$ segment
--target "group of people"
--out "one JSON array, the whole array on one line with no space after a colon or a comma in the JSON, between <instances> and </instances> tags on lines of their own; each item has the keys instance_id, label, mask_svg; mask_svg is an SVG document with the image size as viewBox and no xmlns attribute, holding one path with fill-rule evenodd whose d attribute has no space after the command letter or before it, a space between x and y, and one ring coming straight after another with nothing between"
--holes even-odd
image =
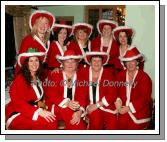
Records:
<instances>
[{"instance_id":1,"label":"group of people","mask_svg":"<svg viewBox=\"0 0 167 142\"><path fill-rule=\"evenodd\" d=\"M63 120L65 124L65 129L70 130L131 130L135 129L142 130L148 128L151 117L151 107L150 109L152 90L152 82L148 74L144 72L144 56L140 52L136 46L131 45L134 34L134 30L126 26L118 26L116 22L111 20L99 20L97 24L99 35L92 40L89 39L92 33L93 29L92 25L85 23L78 23L71 26L64 22L56 23L55 16L46 11L38 10L31 14L29 22L31 33L23 39L20 47L15 72L15 78L10 87L10 94L11 100L6 106L6 129L18 130L58 130L58 120ZM50 43L49 38L51 33L55 33L55 39ZM75 38L71 41L68 40L72 34Z\"/></svg>"}]
</instances>

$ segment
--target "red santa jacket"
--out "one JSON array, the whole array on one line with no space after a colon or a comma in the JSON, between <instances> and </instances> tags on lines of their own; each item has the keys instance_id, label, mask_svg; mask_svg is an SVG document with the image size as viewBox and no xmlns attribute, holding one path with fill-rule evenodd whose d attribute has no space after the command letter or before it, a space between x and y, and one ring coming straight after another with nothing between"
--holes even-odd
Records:
<instances>
[{"instance_id":1,"label":"red santa jacket","mask_svg":"<svg viewBox=\"0 0 167 142\"><path fill-rule=\"evenodd\" d=\"M114 86L112 86L114 81L115 81L113 74L113 70L108 68L102 68L99 76L98 83L96 89L96 103L100 101L102 101L104 105L103 107L100 107L101 110L106 111L111 113L116 114L116 109L114 103L116 100L116 87ZM85 81L90 83L89 85L86 85L87 91L89 95L87 97L87 107L89 104L93 104L93 95L91 83L92 82L92 70L90 66L83 71L81 71L83 75L84 73L83 79L84 77Z\"/></svg>"},{"instance_id":2,"label":"red santa jacket","mask_svg":"<svg viewBox=\"0 0 167 142\"><path fill-rule=\"evenodd\" d=\"M68 44L68 49L73 50L77 53L76 54L84 56L85 55L85 51L84 51L82 46L77 42L75 41L71 41L69 45ZM90 52L90 41L88 41L88 49Z\"/></svg>"},{"instance_id":3,"label":"red santa jacket","mask_svg":"<svg viewBox=\"0 0 167 142\"><path fill-rule=\"evenodd\" d=\"M6 106L6 120L8 119L12 112L17 112L23 115L32 120L37 120L38 116L38 112L40 109L36 106L33 105L29 102L34 102L42 99L44 92L43 94L43 90L41 82L39 82L38 80L40 89L42 91L41 95L40 92L38 90L36 85L34 84L28 85L26 81L22 75L23 74L18 74L12 83L10 87L10 95L11 101Z\"/></svg>"},{"instance_id":4,"label":"red santa jacket","mask_svg":"<svg viewBox=\"0 0 167 142\"><path fill-rule=\"evenodd\" d=\"M60 65L60 62L57 61L56 56L56 55L60 55L63 56L64 54L64 50L63 52L62 48L58 42L59 41L53 41L51 44L49 49L47 53L46 64L47 62L48 67L55 68L56 67L60 67L61 63Z\"/></svg>"},{"instance_id":5,"label":"red santa jacket","mask_svg":"<svg viewBox=\"0 0 167 142\"><path fill-rule=\"evenodd\" d=\"M117 85L118 91L118 95L122 101L122 105L125 106L129 106L131 111L129 112L128 112L133 121L138 124L150 121L150 106L151 102L152 86L152 82L150 78L146 73L141 70L139 70L136 72L134 82L130 90L129 87L129 83L127 75L127 70L124 70L117 75L117 83L120 83L118 84Z\"/></svg>"},{"instance_id":6,"label":"red santa jacket","mask_svg":"<svg viewBox=\"0 0 167 142\"><path fill-rule=\"evenodd\" d=\"M91 51L93 51L95 49L99 48L99 52L100 51L108 52L110 56L108 63L109 65L113 65L115 64L115 60L117 60L119 56L119 48L117 43L112 37L111 39L108 47L103 47L102 44L103 40L102 37L97 37L91 41Z\"/></svg>"},{"instance_id":7,"label":"red santa jacket","mask_svg":"<svg viewBox=\"0 0 167 142\"><path fill-rule=\"evenodd\" d=\"M18 54L20 54L28 51L26 50L29 48L37 48L38 52L47 52L50 46L50 41L48 41L47 45L48 49L47 49L45 44L35 35L33 36L30 34L25 37L24 38L21 43L21 46L20 46ZM20 67L17 62L16 67L15 74L17 74L19 72L20 68Z\"/></svg>"},{"instance_id":8,"label":"red santa jacket","mask_svg":"<svg viewBox=\"0 0 167 142\"><path fill-rule=\"evenodd\" d=\"M64 105L68 100L69 102L69 98L67 98L67 80L64 71L60 71L59 73L53 73L49 75L46 82L48 82L46 86L44 87L45 91L45 95L46 103L52 110L53 106L53 105L57 105L62 108L66 108L66 106ZM85 87L78 83L82 83L82 81L79 74L77 73L75 73L73 81L72 90L72 100L78 101L81 107L80 107L83 111L85 110L86 100L86 94Z\"/></svg>"}]
</instances>

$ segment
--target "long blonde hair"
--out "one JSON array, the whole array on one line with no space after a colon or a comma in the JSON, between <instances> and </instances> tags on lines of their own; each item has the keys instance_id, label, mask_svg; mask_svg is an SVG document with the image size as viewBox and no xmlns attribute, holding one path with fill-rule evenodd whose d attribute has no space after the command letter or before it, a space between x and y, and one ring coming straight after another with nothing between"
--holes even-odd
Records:
<instances>
[{"instance_id":1,"label":"long blonde hair","mask_svg":"<svg viewBox=\"0 0 167 142\"><path fill-rule=\"evenodd\" d=\"M46 21L47 19L49 23L49 20L45 17L40 17L38 18L37 18L32 28L31 33L33 37L35 35L39 37L38 35L38 31L37 31L39 23L40 23L43 18L46 18ZM49 41L50 35L51 30L49 29L48 29L45 34L44 37L44 42L47 43L48 39Z\"/></svg>"}]
</instances>

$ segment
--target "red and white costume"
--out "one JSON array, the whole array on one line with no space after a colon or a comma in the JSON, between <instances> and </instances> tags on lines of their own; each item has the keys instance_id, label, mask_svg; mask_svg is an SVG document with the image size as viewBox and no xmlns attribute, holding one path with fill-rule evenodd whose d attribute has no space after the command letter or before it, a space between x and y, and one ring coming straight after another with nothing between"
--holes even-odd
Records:
<instances>
[{"instance_id":1,"label":"red and white costume","mask_svg":"<svg viewBox=\"0 0 167 142\"><path fill-rule=\"evenodd\" d=\"M99 103L101 100L104 105L100 107L88 115L89 121L89 129L93 129L97 130L104 129L112 130L113 129L117 129L117 118L116 114L117 112L114 103L116 100L116 88L111 85L114 81L113 70L108 68L106 69L102 67L97 81L96 89L96 93L94 95L92 86L90 83L87 87L87 90L89 95L87 99L88 99L87 103L87 107L88 109L89 105L94 104L98 105L98 101ZM85 58L86 62L90 65L92 57L95 56L100 56L103 58L102 63L103 65L107 64L109 57L109 55L105 52L99 52L98 47L97 49L91 52L87 52ZM92 83L93 77L92 72L92 68L91 66L80 72L84 72L81 74L85 74L84 78L87 82ZM95 97L92 96L96 95L95 96Z\"/></svg>"},{"instance_id":2,"label":"red and white costume","mask_svg":"<svg viewBox=\"0 0 167 142\"><path fill-rule=\"evenodd\" d=\"M53 68L53 69L57 67L60 67L61 63L60 65L60 62L57 61L56 56L56 55L60 55L63 56L64 54L64 52L61 46L58 41L56 41L54 40L51 44L49 49L47 53L47 57L46 62L49 68ZM63 28L67 30L69 36L71 35L72 31L72 26L66 25L64 21L60 21L62 22L59 24L55 24L53 28L53 31L57 31L59 28ZM65 50L67 50L67 48L68 47L64 46Z\"/></svg>"},{"instance_id":3,"label":"red and white costume","mask_svg":"<svg viewBox=\"0 0 167 142\"><path fill-rule=\"evenodd\" d=\"M117 117L116 113L117 113L114 103L116 100L116 88L111 86L111 84L109 86L109 81L110 83L113 81L114 83L114 78L112 74L112 70L110 69L106 69L102 68L98 79L98 84L96 88L96 102L97 104L100 100L105 105L103 106L98 108L98 109L87 115L89 119L89 129L92 130L96 130L105 129L110 130L117 129L117 125L118 125L117 121ZM87 90L89 93L88 101L87 105L88 108L90 104L93 104L93 96L92 87L90 84L88 87L87 85ZM92 71L91 67L89 67L86 72L84 77L88 82L92 82Z\"/></svg>"},{"instance_id":4,"label":"red and white costume","mask_svg":"<svg viewBox=\"0 0 167 142\"><path fill-rule=\"evenodd\" d=\"M151 104L152 86L152 82L150 78L146 73L139 69L137 69L134 76L132 82L129 82L128 75L128 70L124 70L117 74L117 80L120 85L117 85L118 91L118 95L122 101L122 106L127 106L131 109L127 113L119 115L119 129L132 129L130 130L136 129L141 130L147 127L151 118ZM143 58L142 54L138 51L136 47L134 47L129 50L128 49L126 53L121 59L121 61L130 61L140 59L138 60L143 60Z\"/></svg>"},{"instance_id":5,"label":"red and white costume","mask_svg":"<svg viewBox=\"0 0 167 142\"><path fill-rule=\"evenodd\" d=\"M80 124L76 125L77 124L73 125L70 123L70 121L74 112L74 111L69 108L64 104L69 101L71 100L68 98L67 97L67 79L64 71L62 71L58 73L53 73L48 76L48 80L50 81L52 85L47 87L45 92L46 94L46 104L48 104L50 109L52 110L50 111L54 113L58 116L59 120L60 118L64 120L66 127L66 129L74 130L75 129L86 129L86 127L81 117ZM85 111L86 95L85 87L82 87L75 85L72 85L72 100L77 101L78 101L81 107L80 108L81 110ZM73 83L75 84L75 82L80 81L81 81L79 78L79 74L77 73L76 72L73 79Z\"/></svg>"},{"instance_id":6,"label":"red and white costume","mask_svg":"<svg viewBox=\"0 0 167 142\"><path fill-rule=\"evenodd\" d=\"M33 35L29 34L30 35L25 36L21 43L21 46L20 46L18 54L20 54L26 52L27 52L28 47L29 48L36 48L38 52L43 52L47 53L50 46L50 41L49 41L45 44L43 43L37 35ZM41 10L36 10L38 11L33 12L30 17L29 20L29 26L31 30L32 28L35 23L36 19L42 16L42 17L46 17L49 21L49 25L51 30L53 27L54 22L55 24L55 17L49 12ZM17 75L20 70L20 68L17 63L16 65L15 74Z\"/></svg>"},{"instance_id":7,"label":"red and white costume","mask_svg":"<svg viewBox=\"0 0 167 142\"><path fill-rule=\"evenodd\" d=\"M70 119L71 121L73 117L72 117L75 111L66 106L65 104L70 101L70 99L68 97L68 83L67 85L68 80L64 71L59 71L59 73L52 73L48 76L48 80L51 84L47 86L45 90L46 96L46 102L48 105L51 111L52 112L56 114L57 117L58 115L58 119L63 119L65 123L66 127L65 129L69 129L72 130L77 129L75 130L82 129L86 129L86 127L81 117L78 125L74 124L73 126L70 122ZM77 101L79 102L80 106L80 111L81 109L83 113L82 116L84 116L86 101L86 94L85 87L79 85L76 83L82 81L80 76L82 76L76 72L75 73L72 79L72 86L71 84L72 91L71 96L72 94L71 101L72 100ZM61 62L64 60L75 59L77 63L78 62L81 60L82 56L78 56L73 50L66 50L63 56L57 55L57 59Z\"/></svg>"},{"instance_id":8,"label":"red and white costume","mask_svg":"<svg viewBox=\"0 0 167 142\"><path fill-rule=\"evenodd\" d=\"M119 56L119 48L117 43L113 38L112 36L109 43L109 45L107 47L103 46L103 38L101 35L100 37L96 37L96 38L92 40L91 45L91 51L92 51L96 48L100 48L98 49L102 52L107 52L110 56L108 63L110 65L114 65L115 61ZM101 19L103 20L99 20L97 24L97 27L99 34L102 34L102 32L104 25L110 25L112 28L113 29L117 27L117 23L113 21L109 20L105 20Z\"/></svg>"},{"instance_id":9,"label":"red and white costume","mask_svg":"<svg viewBox=\"0 0 167 142\"><path fill-rule=\"evenodd\" d=\"M47 122L45 119L38 115L38 112L42 109L34 105L30 104L30 102L35 102L41 100L44 94L41 82L38 81L39 87L41 91L41 95L36 85L32 83L31 85L28 85L22 74L19 74L12 83L12 84L10 88L10 95L11 101L6 106L6 113L5 111L6 117L6 129L23 130L39 130L37 129L46 130L52 130L57 129L57 123L56 119L54 122ZM14 114L12 116L12 113L16 113Z\"/></svg>"}]
</instances>

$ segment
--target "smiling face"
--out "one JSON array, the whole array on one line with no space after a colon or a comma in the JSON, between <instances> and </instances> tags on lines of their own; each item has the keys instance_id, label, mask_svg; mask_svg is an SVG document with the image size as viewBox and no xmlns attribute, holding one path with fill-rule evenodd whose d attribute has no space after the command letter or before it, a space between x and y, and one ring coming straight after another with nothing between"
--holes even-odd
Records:
<instances>
[{"instance_id":1,"label":"smiling face","mask_svg":"<svg viewBox=\"0 0 167 142\"><path fill-rule=\"evenodd\" d=\"M28 66L28 68L31 74L34 75L34 73L36 73L39 68L39 58L37 57L29 57Z\"/></svg>"},{"instance_id":2,"label":"smiling face","mask_svg":"<svg viewBox=\"0 0 167 142\"><path fill-rule=\"evenodd\" d=\"M76 39L86 41L88 38L87 32L83 29L78 29L76 33Z\"/></svg>"},{"instance_id":3,"label":"smiling face","mask_svg":"<svg viewBox=\"0 0 167 142\"><path fill-rule=\"evenodd\" d=\"M129 61L125 63L126 65L127 70L130 71L135 71L137 68L138 63L137 60L131 60L133 61Z\"/></svg>"},{"instance_id":4,"label":"smiling face","mask_svg":"<svg viewBox=\"0 0 167 142\"><path fill-rule=\"evenodd\" d=\"M49 28L49 20L45 17L39 17L41 18L37 19L37 32L40 34L45 34L46 32Z\"/></svg>"},{"instance_id":5,"label":"smiling face","mask_svg":"<svg viewBox=\"0 0 167 142\"><path fill-rule=\"evenodd\" d=\"M73 72L77 70L77 61L74 59L69 59L62 62L63 63L64 71L69 72Z\"/></svg>"},{"instance_id":6,"label":"smiling face","mask_svg":"<svg viewBox=\"0 0 167 142\"><path fill-rule=\"evenodd\" d=\"M127 35L125 32L120 32L119 35L119 41L121 45L127 45L128 40Z\"/></svg>"},{"instance_id":7,"label":"smiling face","mask_svg":"<svg viewBox=\"0 0 167 142\"><path fill-rule=\"evenodd\" d=\"M112 29L110 25L104 25L103 28L102 32L102 36L106 37L110 37L112 33Z\"/></svg>"},{"instance_id":8,"label":"smiling face","mask_svg":"<svg viewBox=\"0 0 167 142\"><path fill-rule=\"evenodd\" d=\"M58 36L58 41L64 42L67 37L67 29L63 28L59 31Z\"/></svg>"},{"instance_id":9,"label":"smiling face","mask_svg":"<svg viewBox=\"0 0 167 142\"><path fill-rule=\"evenodd\" d=\"M92 57L91 62L92 70L94 70L96 72L100 71L103 65L102 64L102 58L100 57Z\"/></svg>"}]
</instances>

